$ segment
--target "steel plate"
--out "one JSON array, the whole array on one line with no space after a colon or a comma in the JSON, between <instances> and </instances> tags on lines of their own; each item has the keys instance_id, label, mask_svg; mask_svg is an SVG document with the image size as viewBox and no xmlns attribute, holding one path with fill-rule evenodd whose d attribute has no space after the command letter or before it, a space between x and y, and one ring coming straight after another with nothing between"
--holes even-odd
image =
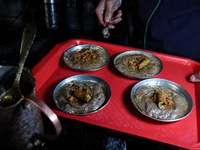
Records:
<instances>
[{"instance_id":1,"label":"steel plate","mask_svg":"<svg viewBox=\"0 0 200 150\"><path fill-rule=\"evenodd\" d=\"M114 65L117 70L124 75L130 78L136 79L134 78L141 79L145 79L152 78L158 75L162 72L163 68L163 64L161 60L156 56L150 53L142 51L138 51L132 50L134 51L128 51L118 54L114 59ZM156 74L151 76L136 76L130 75L126 73L125 73L117 68L116 63L117 59L123 56L130 55L132 54L140 54L145 55L145 56L150 58L151 60L151 58L155 59L159 64L160 62L161 69L160 67L160 71Z\"/></svg>"},{"instance_id":2,"label":"steel plate","mask_svg":"<svg viewBox=\"0 0 200 150\"><path fill-rule=\"evenodd\" d=\"M172 81L164 79L155 78L153 79L148 79L141 81L134 85L132 89L130 94L131 100L136 109L141 113L146 116L152 119L164 122L172 122L180 120L185 118L192 112L193 108L193 100L191 96L187 90L185 88L178 84ZM178 93L186 99L188 104L188 109L184 116L180 118L176 119L171 119L173 120L168 119L166 120L162 119L158 119L150 116L148 115L144 112L139 109L134 99L134 97L136 90L141 86L145 86L143 85L158 86L163 86L167 87L172 90Z\"/></svg>"},{"instance_id":3,"label":"steel plate","mask_svg":"<svg viewBox=\"0 0 200 150\"><path fill-rule=\"evenodd\" d=\"M71 48L70 48L64 52L63 56L63 60L67 66L75 70L82 71L96 71L103 68L104 67L109 63L110 59L110 55L108 51L104 48L100 46L96 45L88 44L83 44L85 45L81 45L75 46ZM87 69L88 65L84 66L86 68L85 70L82 66L78 66L78 67L71 64L70 64L68 59L65 59L68 57L66 56L72 53L72 52L81 51L83 49L87 49L85 48L90 48L90 49L99 51L99 52L101 56L100 56L102 60L102 64L99 66L98 67L93 65L92 68Z\"/></svg>"},{"instance_id":4,"label":"steel plate","mask_svg":"<svg viewBox=\"0 0 200 150\"><path fill-rule=\"evenodd\" d=\"M102 85L102 87L105 93L106 99L102 106L101 105L98 109L91 112L86 113L82 114L78 114L70 113L66 112L66 113L76 115L87 115L97 112L102 109L108 104L110 100L112 95L112 91L110 86L106 81L101 78L97 76L85 74L80 74L82 75L77 75L69 77L65 79L58 84L54 90L53 95L54 101L58 108L65 112L62 108L61 109L57 102L57 98L56 97L60 89L64 87L67 84L72 83L70 82L77 80L75 81L91 82L99 84L101 83Z\"/></svg>"}]
</instances>

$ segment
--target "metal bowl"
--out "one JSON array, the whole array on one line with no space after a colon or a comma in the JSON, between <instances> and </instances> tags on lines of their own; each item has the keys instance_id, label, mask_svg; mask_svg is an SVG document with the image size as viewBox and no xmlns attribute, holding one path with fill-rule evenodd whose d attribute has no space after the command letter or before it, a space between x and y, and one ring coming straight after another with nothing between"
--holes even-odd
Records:
<instances>
[{"instance_id":1,"label":"metal bowl","mask_svg":"<svg viewBox=\"0 0 200 150\"><path fill-rule=\"evenodd\" d=\"M134 51L128 51L118 54L114 59L114 65L117 70L124 75L130 78L132 78L145 79L154 77L158 75L162 72L163 68L163 64L161 60L156 56L150 53L142 51L138 51L132 50ZM160 71L155 74L150 75L146 76L134 75L129 74L131 73L127 73L123 70L120 70L117 66L117 65L116 61L123 56L127 56L126 55L128 56L133 54L136 55L140 54L145 56L151 59L152 60L156 61L160 67L159 70Z\"/></svg>"},{"instance_id":2,"label":"metal bowl","mask_svg":"<svg viewBox=\"0 0 200 150\"><path fill-rule=\"evenodd\" d=\"M109 63L110 59L110 55L108 51L102 47L97 45L85 44L86 45L81 45L75 46L71 48L64 52L63 56L63 60L67 66L73 69L80 71L96 71L103 68L104 67ZM102 64L95 65L95 63L91 62L87 63L89 62L81 62L81 65L77 66L79 65L73 64L73 63L69 58L72 53L74 52L78 52L82 50L82 49L86 49L88 48L99 52L101 60L100 63Z\"/></svg>"},{"instance_id":3,"label":"metal bowl","mask_svg":"<svg viewBox=\"0 0 200 150\"><path fill-rule=\"evenodd\" d=\"M180 85L176 83L169 80L163 79L156 78L152 79L147 79L137 83L133 87L130 94L131 100L136 109L141 113L146 116L150 118L158 121L167 122L172 122L181 120L185 118L192 112L193 108L193 101L191 96L187 90ZM175 119L160 119L152 117L148 115L139 108L134 99L134 97L136 90L141 86L145 86L143 85L158 86L163 86L168 88L174 91L179 94L185 98L188 104L188 109L182 117Z\"/></svg>"},{"instance_id":4,"label":"metal bowl","mask_svg":"<svg viewBox=\"0 0 200 150\"><path fill-rule=\"evenodd\" d=\"M53 95L54 101L58 108L65 112L66 113L74 115L88 115L96 112L104 108L109 102L111 98L112 94L111 88L109 84L104 80L101 78L97 76L85 74L80 74L82 75L77 75L69 77L65 79L58 84L54 90ZM82 114L78 114L70 113L65 111L58 105L58 101L57 96L60 90L61 89L67 84L71 83L73 81L90 82L96 83L99 84L101 83L102 85L102 87L105 93L104 93L106 97L106 100L105 101L98 109L91 112L89 112Z\"/></svg>"}]
</instances>

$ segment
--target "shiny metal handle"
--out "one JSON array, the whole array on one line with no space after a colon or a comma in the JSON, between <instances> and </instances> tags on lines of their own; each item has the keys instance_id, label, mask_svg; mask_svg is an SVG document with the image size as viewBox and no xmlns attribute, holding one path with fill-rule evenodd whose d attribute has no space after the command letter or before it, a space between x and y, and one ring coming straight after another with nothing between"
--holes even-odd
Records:
<instances>
[{"instance_id":1,"label":"shiny metal handle","mask_svg":"<svg viewBox=\"0 0 200 150\"><path fill-rule=\"evenodd\" d=\"M14 84L18 84L22 73L25 62L27 57L29 53L29 51L33 43L36 36L36 25L34 23L31 23L27 24L23 32L21 44L20 51L20 56L19 65L18 63L19 67L17 74L16 72L16 77L14 83Z\"/></svg>"},{"instance_id":2,"label":"shiny metal handle","mask_svg":"<svg viewBox=\"0 0 200 150\"><path fill-rule=\"evenodd\" d=\"M56 133L55 135L41 134L38 135L37 138L42 139L53 140L59 136L61 134L62 128L61 124L57 116L43 101L39 100L36 94L32 94L32 95L24 99L34 104L35 105L47 116L54 126Z\"/></svg>"}]
</instances>

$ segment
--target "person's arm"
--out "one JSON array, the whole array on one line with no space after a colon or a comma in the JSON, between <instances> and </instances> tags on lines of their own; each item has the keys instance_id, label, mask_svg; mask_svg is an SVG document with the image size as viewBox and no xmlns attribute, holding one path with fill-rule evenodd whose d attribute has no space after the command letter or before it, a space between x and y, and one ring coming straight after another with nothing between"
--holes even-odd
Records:
<instances>
[{"instance_id":1,"label":"person's arm","mask_svg":"<svg viewBox=\"0 0 200 150\"><path fill-rule=\"evenodd\" d=\"M119 23L122 19L122 11L117 9L119 8L121 4L121 0L101 0L95 10L96 14L100 24L103 26L105 26L109 21L109 28L112 29L116 27L114 25Z\"/></svg>"}]
</instances>

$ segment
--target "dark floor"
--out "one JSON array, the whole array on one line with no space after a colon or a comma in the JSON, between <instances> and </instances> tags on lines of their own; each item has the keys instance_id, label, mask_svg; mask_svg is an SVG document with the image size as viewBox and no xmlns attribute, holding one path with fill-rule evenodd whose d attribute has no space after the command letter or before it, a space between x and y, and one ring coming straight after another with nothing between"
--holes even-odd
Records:
<instances>
[{"instance_id":1,"label":"dark floor","mask_svg":"<svg viewBox=\"0 0 200 150\"><path fill-rule=\"evenodd\" d=\"M44 4L42 0L0 0L0 33L1 37L0 44L0 65L12 65L16 66L19 59L19 52L22 33L24 26L29 22L34 22L37 26L37 35L27 60L25 66L29 68L33 68L55 45L64 41L75 38L82 38L124 45L130 45L131 42L130 33L132 29L130 25L131 14L130 16L131 8L131 3L125 3L122 7L124 14L123 22L118 25L115 30L111 31L111 35L109 39L104 39L101 32L102 28L98 23L94 10L98 2L97 0L57 0L55 4ZM37 149L47 150L51 149L60 150L65 149L74 150L72 149L88 150L93 149L98 150L127 150L137 149L144 150L142 149L155 150L179 150L180 148L165 144L115 131L80 122L60 117L60 119L63 129L61 136L54 141L46 141L46 144L42 147ZM51 131L51 126L48 120L43 116L46 133Z\"/></svg>"}]
</instances>

